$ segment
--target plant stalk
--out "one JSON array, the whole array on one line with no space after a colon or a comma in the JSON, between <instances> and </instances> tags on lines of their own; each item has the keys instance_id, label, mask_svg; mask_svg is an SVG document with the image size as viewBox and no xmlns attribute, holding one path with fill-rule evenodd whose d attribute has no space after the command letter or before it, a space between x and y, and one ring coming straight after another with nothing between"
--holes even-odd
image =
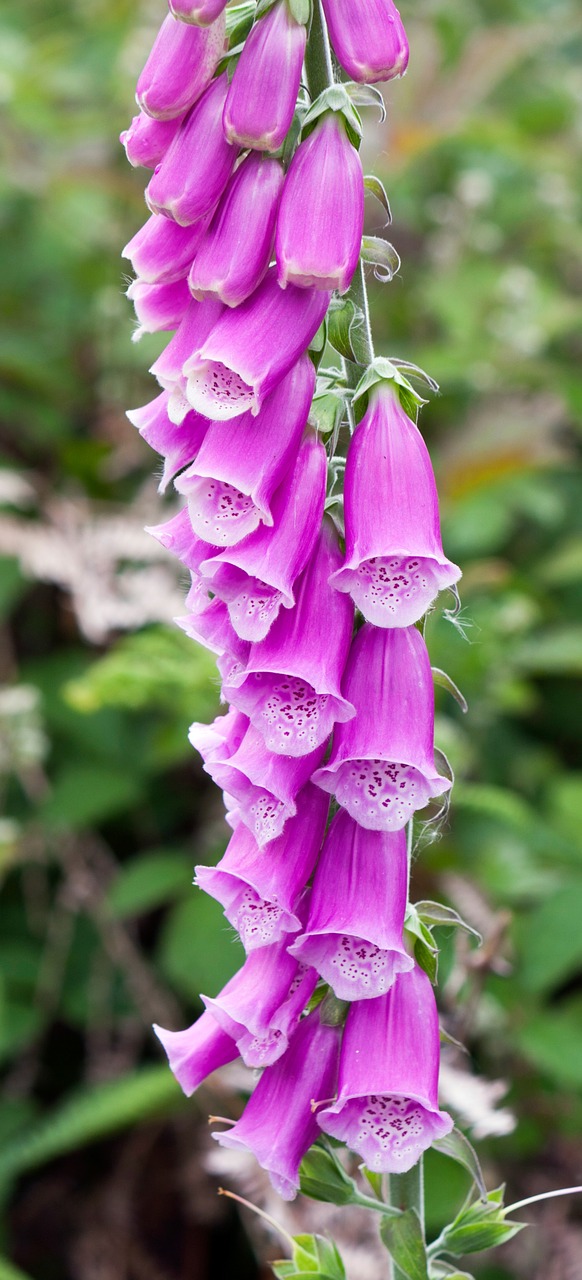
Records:
<instances>
[{"instance_id":1,"label":"plant stalk","mask_svg":"<svg viewBox=\"0 0 582 1280\"><path fill-rule=\"evenodd\" d=\"M413 1209L417 1212L424 1234L424 1181L423 1158L408 1172L396 1175L392 1174L386 1179L388 1185L386 1198L392 1206L402 1211ZM392 1280L407 1280L406 1275L393 1263L393 1273Z\"/></svg>"}]
</instances>

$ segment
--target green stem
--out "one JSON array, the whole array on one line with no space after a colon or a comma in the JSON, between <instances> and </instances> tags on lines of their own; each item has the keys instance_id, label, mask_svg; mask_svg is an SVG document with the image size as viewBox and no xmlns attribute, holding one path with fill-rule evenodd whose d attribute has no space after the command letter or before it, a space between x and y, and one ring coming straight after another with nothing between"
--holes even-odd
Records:
<instances>
[{"instance_id":1,"label":"green stem","mask_svg":"<svg viewBox=\"0 0 582 1280\"><path fill-rule=\"evenodd\" d=\"M396 1175L389 1175L389 1194L387 1198L392 1206L402 1211L415 1209L417 1213L424 1232L424 1179L423 1162L422 1158L412 1169L405 1173ZM393 1280L407 1280L406 1274L393 1264Z\"/></svg>"}]
</instances>

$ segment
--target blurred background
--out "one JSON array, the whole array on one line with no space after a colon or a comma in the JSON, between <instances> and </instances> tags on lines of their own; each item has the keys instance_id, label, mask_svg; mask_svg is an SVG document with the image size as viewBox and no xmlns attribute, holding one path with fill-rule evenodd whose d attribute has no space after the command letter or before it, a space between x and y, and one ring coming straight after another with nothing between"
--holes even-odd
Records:
<instances>
[{"instance_id":1,"label":"blurred background","mask_svg":"<svg viewBox=\"0 0 582 1280\"><path fill-rule=\"evenodd\" d=\"M170 622L183 608L184 585L171 558L141 530L174 512L156 493L157 462L123 414L156 394L146 371L163 343L148 337L135 347L121 249L144 219L145 171L131 171L116 139L132 113L133 84L164 12L163 0L4 0L0 20L2 338L0 355L0 859L2 928L0 942L0 1280L257 1280L279 1249L252 1234L215 1190L219 1182L265 1199L282 1222L290 1213L270 1199L254 1165L209 1153L207 1111L236 1114L240 1078L227 1072L219 1099L207 1091L185 1104L150 1031L152 1020L177 1029L196 1018L200 989L213 996L240 963L240 951L216 904L190 887L194 862L218 860L228 840L219 797L187 743L188 724L217 714L218 686L212 661ZM470 704L467 716L444 689L437 690L437 740L457 771L452 810L437 839L421 837L414 882L416 898L443 897L485 935L480 951L441 929L441 1003L447 1029L469 1049L444 1048L444 1094L478 1144L490 1187L506 1180L509 1200L582 1181L582 475L582 239L579 195L582 89L582 16L574 0L402 0L412 51L409 75L386 88L387 122L366 110L367 162L387 183L402 269L391 286L370 282L377 348L423 365L442 386L420 421L438 472L447 554L465 568L457 626L436 611L427 634L433 663L451 674ZM525 1213L537 1226L470 1267L482 1280L573 1280L582 1274L581 1204L556 1199ZM466 1174L441 1156L430 1156L428 1226L436 1232L469 1189ZM358 1210L350 1210L345 1246L351 1280L380 1274ZM335 1213L303 1204L292 1224L326 1220L335 1232ZM382 227L372 201L369 230Z\"/></svg>"}]
</instances>

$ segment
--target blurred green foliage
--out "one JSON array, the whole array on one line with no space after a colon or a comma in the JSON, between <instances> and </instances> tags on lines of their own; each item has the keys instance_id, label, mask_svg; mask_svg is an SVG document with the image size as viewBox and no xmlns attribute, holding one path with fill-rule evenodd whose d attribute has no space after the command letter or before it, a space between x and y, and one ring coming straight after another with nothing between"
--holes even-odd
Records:
<instances>
[{"instance_id":1,"label":"blurred green foliage","mask_svg":"<svg viewBox=\"0 0 582 1280\"><path fill-rule=\"evenodd\" d=\"M116 139L131 113L132 85L162 14L156 0L7 0L0 17L2 342L0 348L0 780L5 804L0 829L3 928L0 940L0 1056L6 1084L0 1119L5 1251L39 1280L89 1275L24 1247L18 1225L18 1179L92 1142L178 1108L179 1097L148 1030L152 1019L183 1026L199 1010L198 991L214 994L240 962L240 952L216 905L191 888L192 864L218 858L228 837L218 800L187 745L187 726L216 714L219 690L211 660L158 614L133 635L120 622L87 641L77 603L85 592L99 614L102 584L90 554L73 594L50 560L50 534L64 528L64 560L75 557L67 511L98 522L111 513L137 525L165 518L149 477L158 465L124 418L124 408L152 397L145 369L162 345L152 337L133 347L120 249L144 218L143 173L130 171ZM480 960L440 929L442 1001L448 1029L468 1044L474 1069L508 1081L519 1128L482 1144L491 1186L501 1173L517 1193L580 1181L576 1153L582 1127L582 620L581 322L582 240L579 185L582 26L575 0L422 0L414 7L402 2L414 54L406 81L387 86L388 123L379 129L367 111L367 158L388 186L402 270L390 286L371 285L377 348L425 366L443 388L420 418L438 470L447 553L463 565L462 611L454 626L439 607L426 631L433 663L451 674L470 704L465 717L444 689L437 689L437 737L458 775L451 811L439 832L420 831L414 884L417 898L445 897L486 935ZM431 1153L428 1200L429 1228L438 1230L463 1197L467 1179L458 1167ZM488 1280L535 1275L525 1233L493 1262L473 1265ZM131 557L121 542L116 561L120 575ZM379 232L378 210L370 200L370 231ZM163 568L179 594L182 585L169 564ZM17 1280L6 1260L0 1275Z\"/></svg>"}]
</instances>

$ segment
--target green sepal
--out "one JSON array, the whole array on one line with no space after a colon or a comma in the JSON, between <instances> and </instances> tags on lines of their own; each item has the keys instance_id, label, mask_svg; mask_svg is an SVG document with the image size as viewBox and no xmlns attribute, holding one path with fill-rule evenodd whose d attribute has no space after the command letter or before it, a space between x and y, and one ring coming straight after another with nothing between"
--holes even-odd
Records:
<instances>
[{"instance_id":1,"label":"green sepal","mask_svg":"<svg viewBox=\"0 0 582 1280\"><path fill-rule=\"evenodd\" d=\"M438 1242L438 1251L458 1256L481 1251L505 1243L528 1224L506 1221L503 1201L504 1185L488 1193L485 1203L480 1200L465 1205L452 1223L443 1230Z\"/></svg>"},{"instance_id":2,"label":"green sepal","mask_svg":"<svg viewBox=\"0 0 582 1280\"><path fill-rule=\"evenodd\" d=\"M437 902L429 900L423 900L415 904L415 908L423 923L427 926L446 926L459 928L476 938L480 945L483 940L481 934L466 922L454 909Z\"/></svg>"},{"instance_id":3,"label":"green sepal","mask_svg":"<svg viewBox=\"0 0 582 1280\"><path fill-rule=\"evenodd\" d=\"M434 684L445 689L455 700L463 712L467 714L468 708L468 704L464 696L461 691L449 675L441 669L436 667L431 667Z\"/></svg>"},{"instance_id":4,"label":"green sepal","mask_svg":"<svg viewBox=\"0 0 582 1280\"><path fill-rule=\"evenodd\" d=\"M340 1027L344 1025L349 1009L349 1002L338 998L330 989L321 1005L320 1018L322 1024L331 1027Z\"/></svg>"},{"instance_id":5,"label":"green sepal","mask_svg":"<svg viewBox=\"0 0 582 1280\"><path fill-rule=\"evenodd\" d=\"M350 1178L331 1149L318 1142L309 1151L300 1164L300 1191L314 1200L340 1205L356 1204L360 1196L354 1179Z\"/></svg>"},{"instance_id":6,"label":"green sepal","mask_svg":"<svg viewBox=\"0 0 582 1280\"><path fill-rule=\"evenodd\" d=\"M365 1165L361 1165L360 1168L361 1173L369 1184L378 1200L381 1201L383 1197L383 1178L382 1174L369 1169Z\"/></svg>"},{"instance_id":7,"label":"green sepal","mask_svg":"<svg viewBox=\"0 0 582 1280\"><path fill-rule=\"evenodd\" d=\"M345 404L342 394L331 390L327 390L315 395L310 410L310 420L321 435L328 436L338 431L345 414Z\"/></svg>"},{"instance_id":8,"label":"green sepal","mask_svg":"<svg viewBox=\"0 0 582 1280\"><path fill-rule=\"evenodd\" d=\"M398 364L385 357L377 357L370 363L353 394L353 401L356 402L363 397L368 395L375 385L385 382L393 382L397 388L400 398L407 413L409 412L407 405L411 403L413 407L411 416L415 416L416 408L421 406L427 402L414 389L410 382L401 371Z\"/></svg>"},{"instance_id":9,"label":"green sepal","mask_svg":"<svg viewBox=\"0 0 582 1280\"><path fill-rule=\"evenodd\" d=\"M438 974L438 957L439 953L430 929L422 920L415 906L410 903L407 908L404 924L404 930L412 939L414 956L418 964L426 973L432 984L436 985Z\"/></svg>"},{"instance_id":10,"label":"green sepal","mask_svg":"<svg viewBox=\"0 0 582 1280\"><path fill-rule=\"evenodd\" d=\"M428 1266L427 1253L420 1219L416 1210L412 1208L401 1213L399 1217L383 1218L380 1227L380 1236L397 1267L408 1280L428 1280Z\"/></svg>"},{"instance_id":11,"label":"green sepal","mask_svg":"<svg viewBox=\"0 0 582 1280\"><path fill-rule=\"evenodd\" d=\"M386 109L384 100L380 91L374 85L367 85L351 81L352 82L346 82L344 86L351 101L358 106L378 106L380 110L380 122L383 123L386 118Z\"/></svg>"},{"instance_id":12,"label":"green sepal","mask_svg":"<svg viewBox=\"0 0 582 1280\"><path fill-rule=\"evenodd\" d=\"M311 10L312 12L311 0L287 0L288 8L292 16L298 24L307 26L311 20Z\"/></svg>"},{"instance_id":13,"label":"green sepal","mask_svg":"<svg viewBox=\"0 0 582 1280\"><path fill-rule=\"evenodd\" d=\"M391 281L400 268L401 262L399 255L392 244L380 237L374 236L362 236L360 256L361 260L374 266L374 275L380 282L387 283Z\"/></svg>"},{"instance_id":14,"label":"green sepal","mask_svg":"<svg viewBox=\"0 0 582 1280\"><path fill-rule=\"evenodd\" d=\"M355 304L351 298L346 296L332 301L328 314L328 339L333 348L344 358L355 364L365 365L365 317L362 309Z\"/></svg>"},{"instance_id":15,"label":"green sepal","mask_svg":"<svg viewBox=\"0 0 582 1280\"><path fill-rule=\"evenodd\" d=\"M362 137L362 122L358 113L343 85L336 84L324 90L313 103L305 115L303 125L303 136L306 137L312 130L318 118L326 112L331 111L342 114L347 134L354 147L359 148Z\"/></svg>"},{"instance_id":16,"label":"green sepal","mask_svg":"<svg viewBox=\"0 0 582 1280\"><path fill-rule=\"evenodd\" d=\"M345 1269L340 1255L334 1242L318 1235L299 1235L294 1238L293 1259L271 1263L274 1274L279 1280L346 1280Z\"/></svg>"},{"instance_id":17,"label":"green sepal","mask_svg":"<svg viewBox=\"0 0 582 1280\"><path fill-rule=\"evenodd\" d=\"M226 31L229 41L236 43L245 39L253 23L255 14L255 5L254 0L248 0L248 2L234 6L230 6L225 10L226 20Z\"/></svg>"},{"instance_id":18,"label":"green sepal","mask_svg":"<svg viewBox=\"0 0 582 1280\"><path fill-rule=\"evenodd\" d=\"M327 323L327 315L318 329L311 342L308 349L310 357L317 371L322 360L327 343L328 321Z\"/></svg>"},{"instance_id":19,"label":"green sepal","mask_svg":"<svg viewBox=\"0 0 582 1280\"><path fill-rule=\"evenodd\" d=\"M440 1261L430 1266L429 1275L430 1280L475 1280L472 1275L464 1271L459 1271L457 1267L445 1262Z\"/></svg>"},{"instance_id":20,"label":"green sepal","mask_svg":"<svg viewBox=\"0 0 582 1280\"><path fill-rule=\"evenodd\" d=\"M271 8L273 8L277 0L258 0L255 11L255 18L257 19L261 18L267 14Z\"/></svg>"},{"instance_id":21,"label":"green sepal","mask_svg":"<svg viewBox=\"0 0 582 1280\"><path fill-rule=\"evenodd\" d=\"M390 225L392 221L392 215L389 200L384 186L380 179L375 175L364 175L364 185L365 189L371 192L381 204L387 215L387 221L385 225Z\"/></svg>"},{"instance_id":22,"label":"green sepal","mask_svg":"<svg viewBox=\"0 0 582 1280\"><path fill-rule=\"evenodd\" d=\"M479 1192L481 1203L487 1204L487 1191L478 1157L472 1145L463 1133L455 1126L452 1131L444 1137L433 1141L433 1148L458 1163L469 1172Z\"/></svg>"}]
</instances>

